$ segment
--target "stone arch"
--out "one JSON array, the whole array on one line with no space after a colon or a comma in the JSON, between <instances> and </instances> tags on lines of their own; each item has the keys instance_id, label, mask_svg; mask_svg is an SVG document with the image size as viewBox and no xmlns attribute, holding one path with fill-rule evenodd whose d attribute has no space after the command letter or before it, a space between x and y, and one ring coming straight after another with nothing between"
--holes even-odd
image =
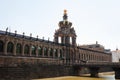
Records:
<instances>
[{"instance_id":1,"label":"stone arch","mask_svg":"<svg viewBox=\"0 0 120 80\"><path fill-rule=\"evenodd\" d=\"M2 42L0 39L0 52L3 52L4 46L3 40Z\"/></svg>"},{"instance_id":2,"label":"stone arch","mask_svg":"<svg viewBox=\"0 0 120 80\"><path fill-rule=\"evenodd\" d=\"M16 48L16 54L19 55L21 54L22 50L22 45L19 43L17 43Z\"/></svg>"},{"instance_id":3,"label":"stone arch","mask_svg":"<svg viewBox=\"0 0 120 80\"><path fill-rule=\"evenodd\" d=\"M24 50L24 55L29 55L29 50L30 50L28 45L25 45Z\"/></svg>"},{"instance_id":4,"label":"stone arch","mask_svg":"<svg viewBox=\"0 0 120 80\"><path fill-rule=\"evenodd\" d=\"M12 42L8 42L7 47L7 53L11 55L13 54L14 44Z\"/></svg>"},{"instance_id":5,"label":"stone arch","mask_svg":"<svg viewBox=\"0 0 120 80\"><path fill-rule=\"evenodd\" d=\"M31 47L31 55L35 56L36 54L36 48L33 44Z\"/></svg>"},{"instance_id":6,"label":"stone arch","mask_svg":"<svg viewBox=\"0 0 120 80\"><path fill-rule=\"evenodd\" d=\"M42 49L39 45L38 50L38 56L42 56Z\"/></svg>"}]
</instances>

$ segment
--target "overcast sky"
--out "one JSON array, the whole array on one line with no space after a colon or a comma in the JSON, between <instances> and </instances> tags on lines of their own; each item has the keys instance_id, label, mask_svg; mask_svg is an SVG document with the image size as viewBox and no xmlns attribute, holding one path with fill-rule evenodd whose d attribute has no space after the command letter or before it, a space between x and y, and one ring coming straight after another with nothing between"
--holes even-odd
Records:
<instances>
[{"instance_id":1,"label":"overcast sky","mask_svg":"<svg viewBox=\"0 0 120 80\"><path fill-rule=\"evenodd\" d=\"M59 28L58 25L59 21L63 20L62 18L64 9L67 9L68 16L68 20L73 23L73 26L76 31L77 37L77 44L83 45L86 44L94 44L97 40L98 42L98 43L102 45L106 48L108 49L115 50L117 46L119 50L120 48L120 0L0 0L0 30L4 30L8 27L11 32L13 32L17 29L17 33L21 34L25 31L25 35L30 35L31 32L32 34L32 36L37 37L35 36L39 35L39 38L45 37L45 39L48 39L49 36L51 41L52 39L53 41L53 37L55 30Z\"/></svg>"}]
</instances>

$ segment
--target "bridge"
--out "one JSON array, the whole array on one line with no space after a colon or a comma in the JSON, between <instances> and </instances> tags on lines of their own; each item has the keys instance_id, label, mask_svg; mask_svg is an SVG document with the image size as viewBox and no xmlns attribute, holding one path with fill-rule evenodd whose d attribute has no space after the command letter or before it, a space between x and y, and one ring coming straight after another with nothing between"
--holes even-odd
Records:
<instances>
[{"instance_id":1,"label":"bridge","mask_svg":"<svg viewBox=\"0 0 120 80\"><path fill-rule=\"evenodd\" d=\"M85 67L89 69L90 73L90 76L93 77L99 77L98 73L99 73L100 68L111 68L115 73L115 77L116 79L120 79L120 63L112 62L87 62L85 63L80 63L82 64L78 63L74 63L73 65L75 72L76 75L79 75L79 71L81 67Z\"/></svg>"},{"instance_id":2,"label":"bridge","mask_svg":"<svg viewBox=\"0 0 120 80\"><path fill-rule=\"evenodd\" d=\"M120 62L105 62L107 61L103 62L105 61L99 62L92 61L91 63L91 61L87 61L79 60L80 61L70 62L69 61L65 63L61 63L67 65L74 67L73 68L73 75L78 76L80 76L80 73L78 72L80 72L82 67L87 68L89 69L89 73L91 77L99 77L98 73L99 73L100 68L107 68L105 69L110 68L115 72L115 77L116 79L120 79Z\"/></svg>"}]
</instances>

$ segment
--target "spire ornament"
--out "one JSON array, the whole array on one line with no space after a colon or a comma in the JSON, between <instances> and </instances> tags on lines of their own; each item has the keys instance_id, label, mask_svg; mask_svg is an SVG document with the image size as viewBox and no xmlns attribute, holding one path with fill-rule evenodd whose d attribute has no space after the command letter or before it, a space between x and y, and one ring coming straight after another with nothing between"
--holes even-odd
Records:
<instances>
[{"instance_id":1,"label":"spire ornament","mask_svg":"<svg viewBox=\"0 0 120 80\"><path fill-rule=\"evenodd\" d=\"M67 15L67 10L64 10L63 20L66 21L67 21L68 16Z\"/></svg>"},{"instance_id":2,"label":"spire ornament","mask_svg":"<svg viewBox=\"0 0 120 80\"><path fill-rule=\"evenodd\" d=\"M67 10L65 8L64 13L65 14L67 14Z\"/></svg>"}]
</instances>

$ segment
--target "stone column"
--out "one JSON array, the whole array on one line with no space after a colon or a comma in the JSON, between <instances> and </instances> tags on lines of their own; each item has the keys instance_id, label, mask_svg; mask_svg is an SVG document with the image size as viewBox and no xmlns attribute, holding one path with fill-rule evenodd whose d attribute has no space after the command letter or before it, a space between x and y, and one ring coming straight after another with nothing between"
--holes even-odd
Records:
<instances>
[{"instance_id":1,"label":"stone column","mask_svg":"<svg viewBox=\"0 0 120 80\"><path fill-rule=\"evenodd\" d=\"M74 37L72 37L72 45L76 45L76 38Z\"/></svg>"},{"instance_id":2,"label":"stone column","mask_svg":"<svg viewBox=\"0 0 120 80\"><path fill-rule=\"evenodd\" d=\"M48 48L48 57L50 57L50 48Z\"/></svg>"},{"instance_id":3,"label":"stone column","mask_svg":"<svg viewBox=\"0 0 120 80\"><path fill-rule=\"evenodd\" d=\"M42 57L44 57L44 47L42 47Z\"/></svg>"},{"instance_id":4,"label":"stone column","mask_svg":"<svg viewBox=\"0 0 120 80\"><path fill-rule=\"evenodd\" d=\"M24 47L25 45L23 43L22 48L22 56L24 56Z\"/></svg>"},{"instance_id":5,"label":"stone column","mask_svg":"<svg viewBox=\"0 0 120 80\"><path fill-rule=\"evenodd\" d=\"M70 52L68 47L66 47L66 64L70 64L71 59L70 55L71 56Z\"/></svg>"},{"instance_id":6,"label":"stone column","mask_svg":"<svg viewBox=\"0 0 120 80\"><path fill-rule=\"evenodd\" d=\"M55 47L53 50L53 58L55 58Z\"/></svg>"},{"instance_id":7,"label":"stone column","mask_svg":"<svg viewBox=\"0 0 120 80\"><path fill-rule=\"evenodd\" d=\"M64 59L64 64L67 64L67 56L66 47L64 47L63 55Z\"/></svg>"},{"instance_id":8,"label":"stone column","mask_svg":"<svg viewBox=\"0 0 120 80\"><path fill-rule=\"evenodd\" d=\"M31 57L32 55L32 45L30 45L29 49L29 53Z\"/></svg>"},{"instance_id":9,"label":"stone column","mask_svg":"<svg viewBox=\"0 0 120 80\"><path fill-rule=\"evenodd\" d=\"M38 49L39 45L38 47L37 45L36 49L35 53L36 51L36 55L38 58Z\"/></svg>"},{"instance_id":10,"label":"stone column","mask_svg":"<svg viewBox=\"0 0 120 80\"><path fill-rule=\"evenodd\" d=\"M57 51L59 52L57 52L58 54L58 58L60 58L60 50L59 47Z\"/></svg>"},{"instance_id":11,"label":"stone column","mask_svg":"<svg viewBox=\"0 0 120 80\"><path fill-rule=\"evenodd\" d=\"M16 47L17 43L16 41L14 44L13 51L13 55L16 55L16 49L17 45Z\"/></svg>"},{"instance_id":12,"label":"stone column","mask_svg":"<svg viewBox=\"0 0 120 80\"><path fill-rule=\"evenodd\" d=\"M46 46L46 50L47 54L46 56L47 58L49 54L48 51L49 53L49 48L47 47Z\"/></svg>"},{"instance_id":13,"label":"stone column","mask_svg":"<svg viewBox=\"0 0 120 80\"><path fill-rule=\"evenodd\" d=\"M4 54L7 55L7 47L8 41L5 41L4 48Z\"/></svg>"},{"instance_id":14,"label":"stone column","mask_svg":"<svg viewBox=\"0 0 120 80\"><path fill-rule=\"evenodd\" d=\"M120 68L118 67L119 68L115 67L113 69L115 72L115 79L120 79Z\"/></svg>"}]
</instances>

